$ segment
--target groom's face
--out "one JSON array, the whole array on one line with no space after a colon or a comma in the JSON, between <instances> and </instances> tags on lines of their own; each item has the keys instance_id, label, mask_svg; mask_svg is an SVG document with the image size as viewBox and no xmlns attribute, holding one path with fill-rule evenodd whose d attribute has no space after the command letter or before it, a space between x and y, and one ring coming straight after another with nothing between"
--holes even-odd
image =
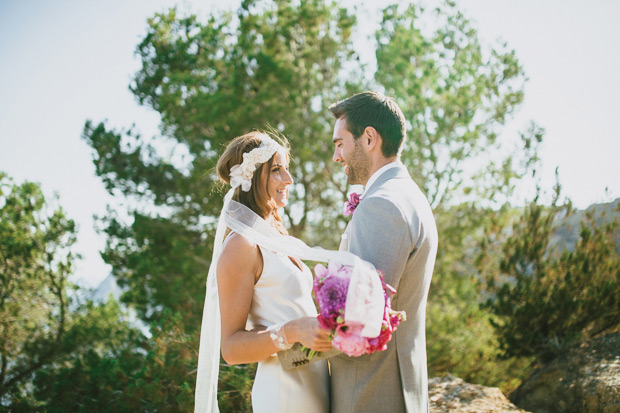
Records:
<instances>
[{"instance_id":1,"label":"groom's face","mask_svg":"<svg viewBox=\"0 0 620 413\"><path fill-rule=\"evenodd\" d=\"M360 184L365 185L370 176L371 164L370 156L363 144L363 137L356 139L348 129L345 118L338 118L334 127L333 142L335 146L334 153L332 160L342 164L349 184Z\"/></svg>"}]
</instances>

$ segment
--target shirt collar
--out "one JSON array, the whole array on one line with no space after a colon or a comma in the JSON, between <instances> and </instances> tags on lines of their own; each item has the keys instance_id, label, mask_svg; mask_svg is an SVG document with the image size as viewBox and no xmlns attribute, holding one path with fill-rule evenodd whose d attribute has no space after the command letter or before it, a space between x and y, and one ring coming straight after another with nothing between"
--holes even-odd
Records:
<instances>
[{"instance_id":1,"label":"shirt collar","mask_svg":"<svg viewBox=\"0 0 620 413\"><path fill-rule=\"evenodd\" d=\"M395 161L385 165L373 173L373 174L369 179L366 185L365 184L365 189L362 195L362 196L366 194L368 190L380 176L381 175L388 170L392 168L397 167L401 164L400 161Z\"/></svg>"}]
</instances>

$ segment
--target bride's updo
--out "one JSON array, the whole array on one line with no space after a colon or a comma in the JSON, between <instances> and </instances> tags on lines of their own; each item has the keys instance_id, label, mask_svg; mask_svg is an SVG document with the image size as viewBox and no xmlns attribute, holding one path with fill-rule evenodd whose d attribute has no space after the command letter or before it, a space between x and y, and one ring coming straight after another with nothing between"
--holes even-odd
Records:
<instances>
[{"instance_id":1,"label":"bride's updo","mask_svg":"<svg viewBox=\"0 0 620 413\"><path fill-rule=\"evenodd\" d=\"M269 172L273 164L273 155L268 161L259 165L254 172L251 181L251 186L248 192L243 191L240 185L234 191L232 199L248 207L258 215L270 222L282 233L287 233L277 212L277 205L270 199L268 192ZM285 156L289 157L289 148L287 140L283 137L271 135L260 131L253 131L235 138L230 142L217 162L216 170L218 178L225 184L230 185L231 179L231 168L243 163L243 154L259 147L264 140L273 139L283 147Z\"/></svg>"}]
</instances>

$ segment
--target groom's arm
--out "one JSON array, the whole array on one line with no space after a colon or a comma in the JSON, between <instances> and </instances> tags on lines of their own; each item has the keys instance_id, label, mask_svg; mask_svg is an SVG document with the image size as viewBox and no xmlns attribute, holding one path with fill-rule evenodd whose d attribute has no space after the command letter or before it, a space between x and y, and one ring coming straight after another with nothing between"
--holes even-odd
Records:
<instances>
[{"instance_id":1,"label":"groom's arm","mask_svg":"<svg viewBox=\"0 0 620 413\"><path fill-rule=\"evenodd\" d=\"M415 242L412 238L409 224L400 210L389 200L379 197L370 197L361 201L355 211L350 225L349 244L349 251L374 265L376 269L381 270L385 275L385 282L397 289L406 264Z\"/></svg>"}]
</instances>

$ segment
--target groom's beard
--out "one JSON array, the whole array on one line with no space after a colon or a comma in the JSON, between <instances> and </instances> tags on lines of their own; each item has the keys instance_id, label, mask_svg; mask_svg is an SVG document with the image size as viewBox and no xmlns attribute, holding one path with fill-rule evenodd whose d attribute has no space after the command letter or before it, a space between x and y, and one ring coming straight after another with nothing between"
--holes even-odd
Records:
<instances>
[{"instance_id":1,"label":"groom's beard","mask_svg":"<svg viewBox=\"0 0 620 413\"><path fill-rule=\"evenodd\" d=\"M350 159L346 161L348 167L347 182L352 185L359 184L365 184L370 177L371 163L370 157L363 151L360 138L355 139L355 147Z\"/></svg>"}]
</instances>

